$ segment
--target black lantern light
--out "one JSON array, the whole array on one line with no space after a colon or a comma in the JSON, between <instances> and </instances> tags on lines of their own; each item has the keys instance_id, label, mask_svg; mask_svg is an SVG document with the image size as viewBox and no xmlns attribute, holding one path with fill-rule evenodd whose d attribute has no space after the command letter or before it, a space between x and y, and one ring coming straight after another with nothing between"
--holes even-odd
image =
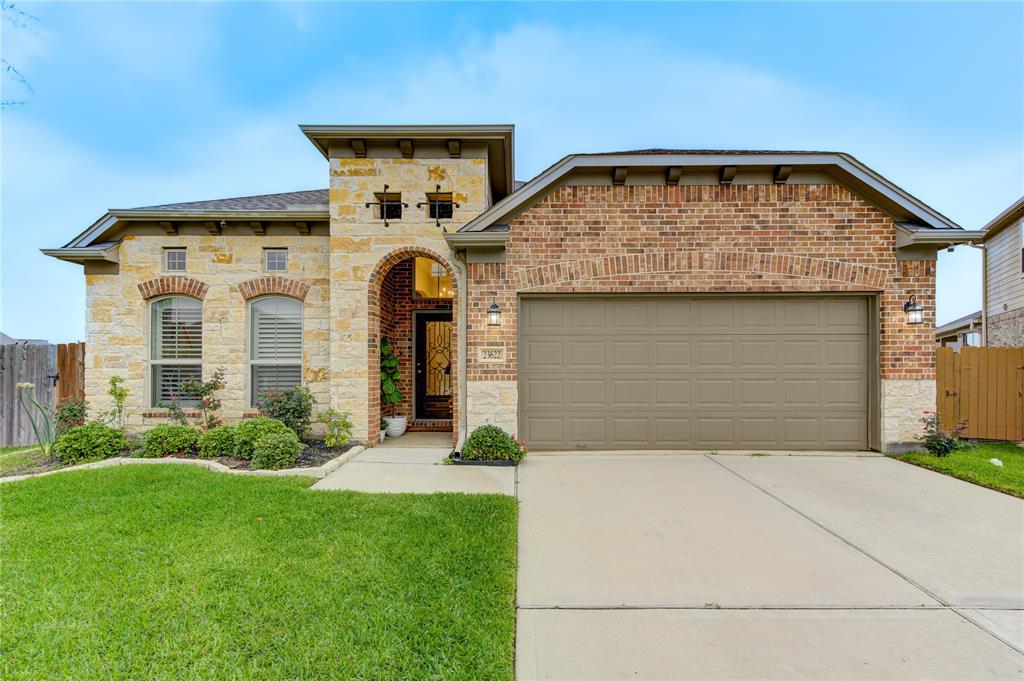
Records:
<instances>
[{"instance_id":1,"label":"black lantern light","mask_svg":"<svg viewBox=\"0 0 1024 681\"><path fill-rule=\"evenodd\" d=\"M907 320L908 324L919 324L923 323L923 314L924 308L919 304L918 304L916 295L910 295L908 299L904 304L903 308L907 316Z\"/></svg>"},{"instance_id":2,"label":"black lantern light","mask_svg":"<svg viewBox=\"0 0 1024 681\"><path fill-rule=\"evenodd\" d=\"M488 325L492 326L496 326L500 325L501 310L495 300L489 307L487 311Z\"/></svg>"}]
</instances>

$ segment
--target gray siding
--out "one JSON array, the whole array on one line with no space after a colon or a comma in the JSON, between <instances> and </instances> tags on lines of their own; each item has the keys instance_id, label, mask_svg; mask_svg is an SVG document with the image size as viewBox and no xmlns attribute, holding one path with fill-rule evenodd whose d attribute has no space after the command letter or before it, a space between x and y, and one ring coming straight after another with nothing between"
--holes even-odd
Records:
<instances>
[{"instance_id":1,"label":"gray siding","mask_svg":"<svg viewBox=\"0 0 1024 681\"><path fill-rule=\"evenodd\" d=\"M988 252L986 274L988 290L988 315L992 316L1024 307L1024 277L1021 270L1021 220L1007 227L985 244Z\"/></svg>"}]
</instances>

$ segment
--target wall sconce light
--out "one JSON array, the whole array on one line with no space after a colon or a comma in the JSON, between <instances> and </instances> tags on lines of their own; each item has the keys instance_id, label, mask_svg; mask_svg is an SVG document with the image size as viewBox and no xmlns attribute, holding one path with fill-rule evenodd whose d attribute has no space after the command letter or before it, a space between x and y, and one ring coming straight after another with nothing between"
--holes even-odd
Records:
<instances>
[{"instance_id":1,"label":"wall sconce light","mask_svg":"<svg viewBox=\"0 0 1024 681\"><path fill-rule=\"evenodd\" d=\"M908 324L919 324L923 323L923 312L924 308L918 304L916 295L911 295L904 304L903 308L907 316L907 320Z\"/></svg>"},{"instance_id":2,"label":"wall sconce light","mask_svg":"<svg viewBox=\"0 0 1024 681\"><path fill-rule=\"evenodd\" d=\"M501 313L500 308L495 301L488 307L487 313L488 325L492 326L496 326L500 325L500 321Z\"/></svg>"}]
</instances>

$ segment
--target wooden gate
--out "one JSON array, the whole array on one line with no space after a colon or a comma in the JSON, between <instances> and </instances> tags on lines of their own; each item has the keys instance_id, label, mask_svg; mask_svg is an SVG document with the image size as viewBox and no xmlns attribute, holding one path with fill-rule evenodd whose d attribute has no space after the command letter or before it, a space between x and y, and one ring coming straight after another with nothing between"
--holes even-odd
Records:
<instances>
[{"instance_id":1,"label":"wooden gate","mask_svg":"<svg viewBox=\"0 0 1024 681\"><path fill-rule=\"evenodd\" d=\"M957 352L947 347L937 349L937 411L945 428L951 428L960 421L967 421L966 438L1024 441L1024 348L966 347Z\"/></svg>"},{"instance_id":2,"label":"wooden gate","mask_svg":"<svg viewBox=\"0 0 1024 681\"><path fill-rule=\"evenodd\" d=\"M36 444L35 436L28 418L18 404L17 387L19 383L33 383L32 397L51 413L58 404L68 399L84 399L84 367L85 343L75 343L58 345L14 343L0 346L0 446Z\"/></svg>"}]
</instances>

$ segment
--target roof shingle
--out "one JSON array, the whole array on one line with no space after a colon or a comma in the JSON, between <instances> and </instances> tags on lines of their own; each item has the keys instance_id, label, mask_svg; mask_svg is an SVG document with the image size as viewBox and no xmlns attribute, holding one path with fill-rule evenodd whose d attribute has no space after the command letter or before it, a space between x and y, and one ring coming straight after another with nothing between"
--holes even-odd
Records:
<instances>
[{"instance_id":1,"label":"roof shingle","mask_svg":"<svg viewBox=\"0 0 1024 681\"><path fill-rule=\"evenodd\" d=\"M177 203L141 207L134 210L165 210L230 211L293 210L328 209L328 189L316 189L312 190L260 195Z\"/></svg>"}]
</instances>

